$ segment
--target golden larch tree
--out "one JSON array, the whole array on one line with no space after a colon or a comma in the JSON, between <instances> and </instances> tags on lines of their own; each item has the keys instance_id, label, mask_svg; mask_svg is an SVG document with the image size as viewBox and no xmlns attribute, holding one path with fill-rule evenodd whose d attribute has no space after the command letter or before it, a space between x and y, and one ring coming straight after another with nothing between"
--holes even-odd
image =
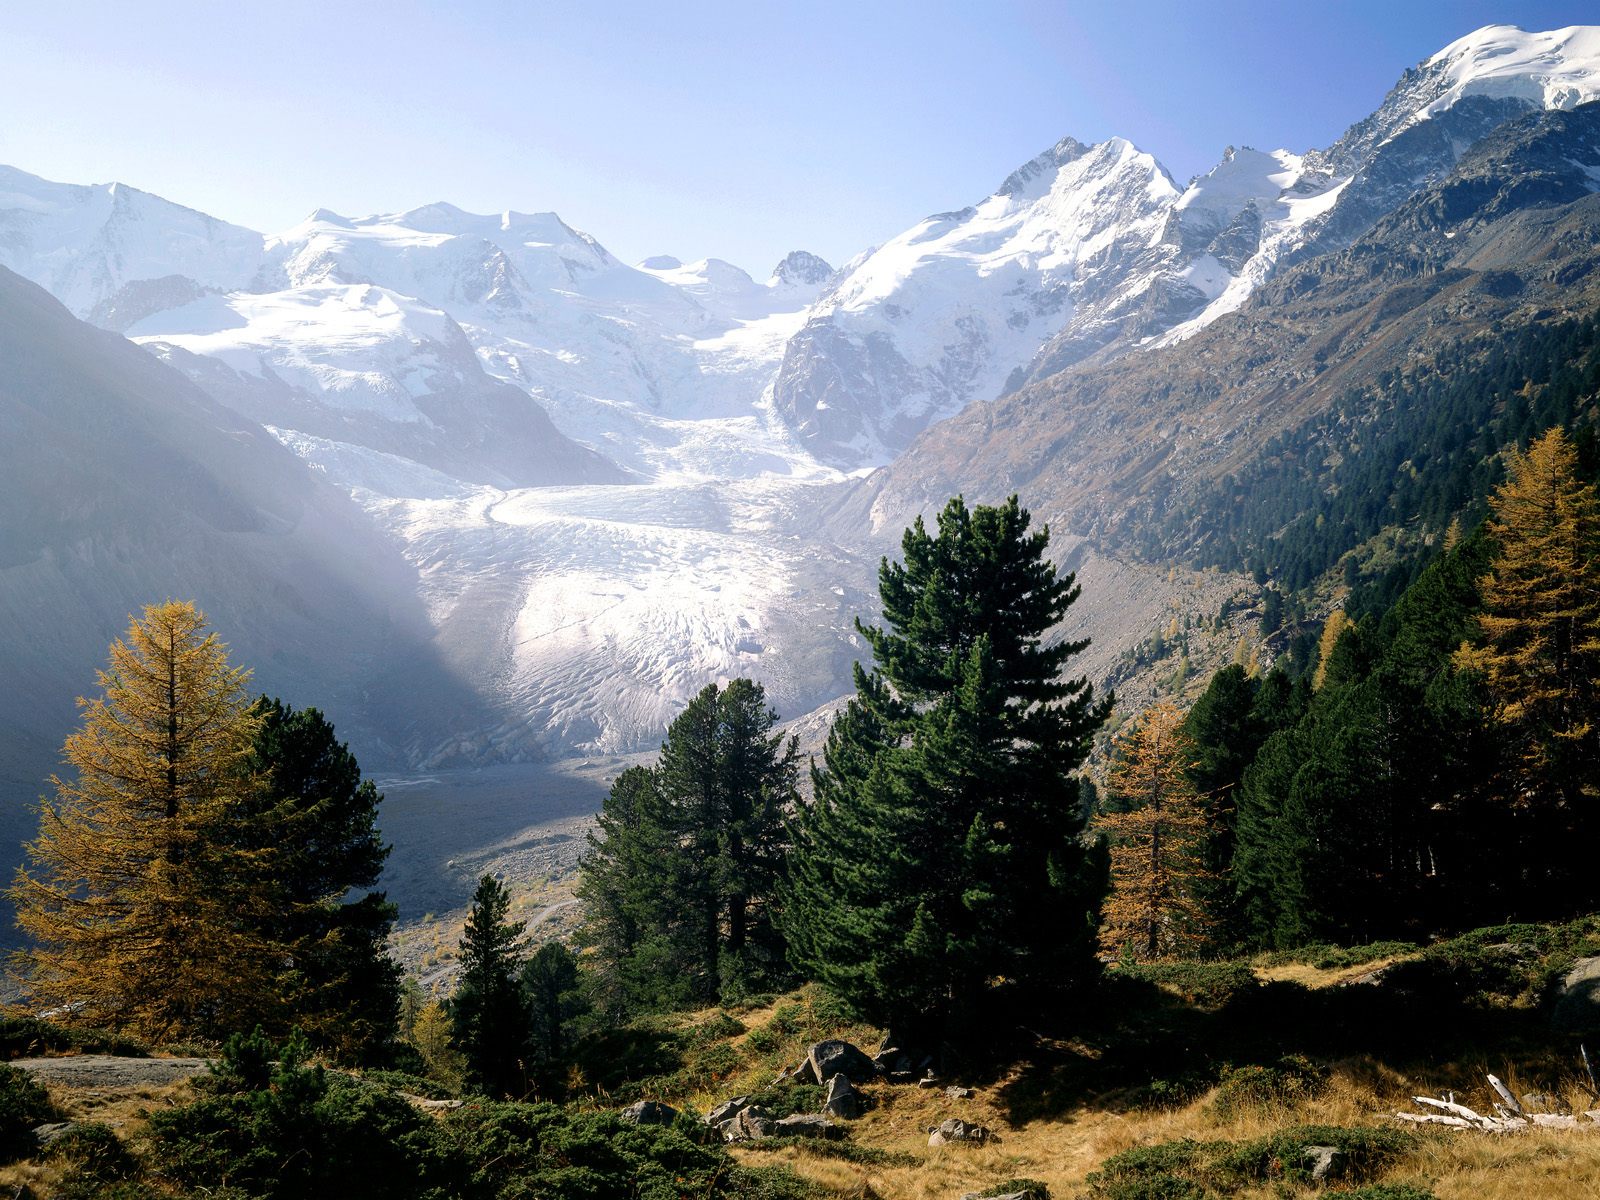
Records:
<instances>
[{"instance_id":1,"label":"golden larch tree","mask_svg":"<svg viewBox=\"0 0 1600 1200\"><path fill-rule=\"evenodd\" d=\"M17 973L30 1000L68 1020L126 1030L153 1040L212 1035L247 1026L269 999L278 954L252 932L270 898L263 840L244 833L257 784L243 768L260 722L245 691L249 672L229 666L225 649L192 603L150 605L111 646L109 667L98 672L99 697L79 700L83 721L63 747L71 778L51 777L55 795L40 802L40 829L10 892L21 926L34 943L16 956Z\"/></svg>"},{"instance_id":2,"label":"golden larch tree","mask_svg":"<svg viewBox=\"0 0 1600 1200\"><path fill-rule=\"evenodd\" d=\"M1518 806L1566 812L1559 824L1570 828L1594 821L1587 811L1600 801L1600 496L1580 479L1575 447L1559 426L1533 442L1526 453L1511 452L1507 479L1493 496L1487 528L1495 548L1490 570L1479 582L1483 603L1477 644L1463 645L1456 655L1457 666L1481 672L1493 703L1495 719L1510 740L1510 795Z\"/></svg>"},{"instance_id":3,"label":"golden larch tree","mask_svg":"<svg viewBox=\"0 0 1600 1200\"><path fill-rule=\"evenodd\" d=\"M1320 690L1325 682L1331 657L1343 633L1352 626L1345 611L1341 609L1331 613L1325 623L1319 640L1318 663L1313 675L1312 685L1315 690Z\"/></svg>"},{"instance_id":4,"label":"golden larch tree","mask_svg":"<svg viewBox=\"0 0 1600 1200\"><path fill-rule=\"evenodd\" d=\"M1207 920L1196 886L1206 877L1199 855L1199 842L1207 827L1200 796L1189 776L1197 758L1193 742L1183 727L1183 713L1169 701L1150 708L1128 734L1121 738L1120 755L1108 778L1110 790L1126 811L1103 814L1096 824L1110 841L1112 891L1104 906L1100 935L1102 949L1112 954L1130 953L1141 961L1165 958L1198 948L1205 940Z\"/></svg>"}]
</instances>

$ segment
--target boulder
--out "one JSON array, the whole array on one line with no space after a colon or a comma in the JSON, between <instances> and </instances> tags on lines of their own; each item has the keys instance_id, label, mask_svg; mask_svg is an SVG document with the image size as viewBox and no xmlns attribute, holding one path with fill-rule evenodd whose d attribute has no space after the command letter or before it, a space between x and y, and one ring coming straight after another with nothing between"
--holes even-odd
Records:
<instances>
[{"instance_id":1,"label":"boulder","mask_svg":"<svg viewBox=\"0 0 1600 1200\"><path fill-rule=\"evenodd\" d=\"M49 1146L74 1126L77 1122L60 1122L43 1124L33 1128L32 1132L37 1144L41 1147Z\"/></svg>"},{"instance_id":2,"label":"boulder","mask_svg":"<svg viewBox=\"0 0 1600 1200\"><path fill-rule=\"evenodd\" d=\"M877 1076L877 1068L873 1061L862 1051L850 1043L840 1040L827 1040L814 1044L809 1050L807 1058L817 1082L830 1079L837 1074L843 1074L853 1083L865 1082Z\"/></svg>"},{"instance_id":3,"label":"boulder","mask_svg":"<svg viewBox=\"0 0 1600 1200\"><path fill-rule=\"evenodd\" d=\"M618 1114L622 1119L639 1126L661 1126L674 1124L680 1114L675 1108L656 1101L643 1100L627 1107Z\"/></svg>"},{"instance_id":4,"label":"boulder","mask_svg":"<svg viewBox=\"0 0 1600 1200\"><path fill-rule=\"evenodd\" d=\"M864 1107L863 1098L846 1076L841 1073L833 1076L829 1079L822 1110L825 1115L848 1120L860 1117Z\"/></svg>"},{"instance_id":5,"label":"boulder","mask_svg":"<svg viewBox=\"0 0 1600 1200\"><path fill-rule=\"evenodd\" d=\"M844 1130L820 1114L795 1114L778 1120L772 1124L771 1137L799 1137L832 1140L843 1138Z\"/></svg>"},{"instance_id":6,"label":"boulder","mask_svg":"<svg viewBox=\"0 0 1600 1200\"><path fill-rule=\"evenodd\" d=\"M819 1076L809 1056L794 1067L780 1071L774 1081L774 1085L790 1082L805 1084L820 1084L824 1076Z\"/></svg>"},{"instance_id":7,"label":"boulder","mask_svg":"<svg viewBox=\"0 0 1600 1200\"><path fill-rule=\"evenodd\" d=\"M953 1100L963 1100L972 1098L974 1094L973 1089L965 1087L955 1086L948 1086L943 1090L946 1097Z\"/></svg>"},{"instance_id":8,"label":"boulder","mask_svg":"<svg viewBox=\"0 0 1600 1200\"><path fill-rule=\"evenodd\" d=\"M721 1102L708 1111L704 1119L707 1125L719 1126L733 1118L750 1105L750 1096L737 1096Z\"/></svg>"},{"instance_id":9,"label":"boulder","mask_svg":"<svg viewBox=\"0 0 1600 1200\"><path fill-rule=\"evenodd\" d=\"M1570 1030L1583 1030L1600 1026L1600 955L1578 959L1564 977L1555 997L1552 1020L1557 1029Z\"/></svg>"},{"instance_id":10,"label":"boulder","mask_svg":"<svg viewBox=\"0 0 1600 1200\"><path fill-rule=\"evenodd\" d=\"M752 1105L742 1109L732 1118L722 1123L719 1128L725 1141L734 1142L757 1140L771 1136L775 1123L770 1111L758 1105Z\"/></svg>"},{"instance_id":11,"label":"boulder","mask_svg":"<svg viewBox=\"0 0 1600 1200\"><path fill-rule=\"evenodd\" d=\"M1306 1146L1302 1156L1302 1162L1309 1171L1313 1182L1320 1185L1339 1178L1343 1172L1345 1155L1338 1147L1323 1145Z\"/></svg>"},{"instance_id":12,"label":"boulder","mask_svg":"<svg viewBox=\"0 0 1600 1200\"><path fill-rule=\"evenodd\" d=\"M955 1118L949 1118L931 1130L927 1145L934 1147L953 1144L964 1144L981 1145L993 1139L993 1132L986 1127Z\"/></svg>"}]
</instances>

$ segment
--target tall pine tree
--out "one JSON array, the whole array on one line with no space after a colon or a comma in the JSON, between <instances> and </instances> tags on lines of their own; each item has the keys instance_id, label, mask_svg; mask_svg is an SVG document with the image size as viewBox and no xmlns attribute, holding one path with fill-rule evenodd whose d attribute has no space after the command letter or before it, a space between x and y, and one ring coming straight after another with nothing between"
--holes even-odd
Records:
<instances>
[{"instance_id":1,"label":"tall pine tree","mask_svg":"<svg viewBox=\"0 0 1600 1200\"><path fill-rule=\"evenodd\" d=\"M797 752L793 740L774 732L778 716L766 706L763 688L747 679L736 679L723 688L708 684L672 723L656 765L625 772L611 789L580 871L580 895L585 902L587 938L595 953L597 999L615 1011L667 1008L725 1000L786 984L790 978L786 949L776 918L779 887L789 847L786 815L796 801Z\"/></svg>"},{"instance_id":2,"label":"tall pine tree","mask_svg":"<svg viewBox=\"0 0 1600 1200\"><path fill-rule=\"evenodd\" d=\"M1080 594L1072 574L1060 574L1045 556L1049 531L1029 532L1030 519L1014 496L1003 506L969 509L958 496L940 514L935 535L919 519L902 539L902 562L883 561L879 578L885 626L857 625L873 650L874 669L856 668L857 692L831 728L821 768L814 768L815 802L799 819L784 921L797 962L867 1016L916 1037L952 1040L979 1019L1003 1014L1036 1016L1093 970L1094 918L1104 880L1103 864L1083 843L1076 771L1108 709L1083 679L1062 679L1064 665L1087 643L1045 640Z\"/></svg>"},{"instance_id":3,"label":"tall pine tree","mask_svg":"<svg viewBox=\"0 0 1600 1200\"><path fill-rule=\"evenodd\" d=\"M261 722L246 769L261 780L262 829L275 844L274 901L264 934L290 948L278 989L283 1001L279 1027L295 1026L346 1061L379 1059L390 1049L397 1033L400 969L386 951L397 908L374 890L389 852L375 825L381 794L363 776L353 753L335 737L333 725L315 708L297 710L264 697L256 706Z\"/></svg>"},{"instance_id":4,"label":"tall pine tree","mask_svg":"<svg viewBox=\"0 0 1600 1200\"><path fill-rule=\"evenodd\" d=\"M448 1004L451 1032L450 1045L463 1056L467 1083L493 1098L526 1096L532 1083L531 1020L519 977L523 961L517 946L526 924L509 920L510 894L502 883L487 873L479 880L460 944L461 972L456 993Z\"/></svg>"}]
</instances>

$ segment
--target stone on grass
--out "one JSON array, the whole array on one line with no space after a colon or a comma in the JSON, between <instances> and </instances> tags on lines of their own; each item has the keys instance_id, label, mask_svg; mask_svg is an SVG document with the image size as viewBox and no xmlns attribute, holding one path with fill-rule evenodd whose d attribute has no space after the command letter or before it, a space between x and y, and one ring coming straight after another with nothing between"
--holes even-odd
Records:
<instances>
[{"instance_id":1,"label":"stone on grass","mask_svg":"<svg viewBox=\"0 0 1600 1200\"><path fill-rule=\"evenodd\" d=\"M829 1079L822 1111L826 1115L848 1120L859 1117L863 1109L863 1098L845 1075L840 1072Z\"/></svg>"},{"instance_id":2,"label":"stone on grass","mask_svg":"<svg viewBox=\"0 0 1600 1200\"><path fill-rule=\"evenodd\" d=\"M982 1145L993 1138L992 1131L986 1127L955 1118L949 1118L930 1131L928 1145L933 1147L955 1144Z\"/></svg>"},{"instance_id":3,"label":"stone on grass","mask_svg":"<svg viewBox=\"0 0 1600 1200\"><path fill-rule=\"evenodd\" d=\"M1313 1182L1320 1185L1336 1179L1343 1173L1345 1155L1338 1147L1323 1145L1306 1146L1303 1152L1302 1161L1309 1170Z\"/></svg>"},{"instance_id":4,"label":"stone on grass","mask_svg":"<svg viewBox=\"0 0 1600 1200\"><path fill-rule=\"evenodd\" d=\"M630 1105L619 1113L621 1119L640 1126L661 1126L674 1124L680 1113L670 1106L653 1100L643 1100Z\"/></svg>"},{"instance_id":5,"label":"stone on grass","mask_svg":"<svg viewBox=\"0 0 1600 1200\"><path fill-rule=\"evenodd\" d=\"M820 1114L794 1114L772 1122L771 1137L799 1137L832 1140L843 1137L844 1133L843 1129Z\"/></svg>"},{"instance_id":6,"label":"stone on grass","mask_svg":"<svg viewBox=\"0 0 1600 1200\"><path fill-rule=\"evenodd\" d=\"M704 1118L707 1125L718 1126L731 1119L750 1105L750 1096L737 1096L721 1102L708 1111Z\"/></svg>"},{"instance_id":7,"label":"stone on grass","mask_svg":"<svg viewBox=\"0 0 1600 1200\"><path fill-rule=\"evenodd\" d=\"M816 1043L809 1050L807 1058L815 1077L814 1083L830 1079L837 1074L843 1074L853 1083L867 1082L877 1075L877 1066L863 1051L846 1041L834 1039Z\"/></svg>"}]
</instances>

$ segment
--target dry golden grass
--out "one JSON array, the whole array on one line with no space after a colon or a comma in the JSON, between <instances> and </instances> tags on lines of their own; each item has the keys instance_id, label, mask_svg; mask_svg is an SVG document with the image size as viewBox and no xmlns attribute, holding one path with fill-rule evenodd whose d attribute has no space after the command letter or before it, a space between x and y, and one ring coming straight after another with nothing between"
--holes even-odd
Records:
<instances>
[{"instance_id":1,"label":"dry golden grass","mask_svg":"<svg viewBox=\"0 0 1600 1200\"><path fill-rule=\"evenodd\" d=\"M1345 985L1397 962L1418 956L1413 954L1386 957L1347 967L1323 969L1308 963L1290 963L1253 968L1257 977L1266 982L1293 982L1313 989Z\"/></svg>"},{"instance_id":2,"label":"dry golden grass","mask_svg":"<svg viewBox=\"0 0 1600 1200\"><path fill-rule=\"evenodd\" d=\"M858 1195L863 1184L885 1200L950 1200L1018 1176L1039 1179L1061 1200L1083 1194L1088 1176L1110 1157L1130 1149L1185 1138L1203 1141L1248 1142L1300 1125L1368 1126L1389 1124L1392 1111L1411 1108L1410 1094L1435 1089L1366 1058L1335 1064L1327 1091L1301 1103L1264 1105L1220 1118L1209 1094L1179 1109L1117 1112L1084 1109L1014 1127L1000 1098L1006 1079L966 1100L951 1100L940 1090L876 1084L865 1087L876 1107L849 1127L853 1143L897 1156L890 1164L853 1163L796 1143L775 1151L733 1147L734 1156L751 1165L783 1163L801 1176L842 1196ZM1382 1182L1407 1183L1432 1191L1441 1200L1592 1200L1600 1195L1600 1131L1542 1131L1501 1136L1443 1130L1420 1130L1415 1149L1382 1176ZM951 1115L989 1126L1000 1136L994 1144L973 1148L927 1146L927 1131ZM1317 1192L1275 1182L1243 1188L1229 1195L1252 1198L1314 1196ZM1587 1094L1575 1089L1564 1099L1578 1108L1591 1106ZM1462 1094L1462 1101L1488 1107L1488 1096Z\"/></svg>"}]
</instances>

